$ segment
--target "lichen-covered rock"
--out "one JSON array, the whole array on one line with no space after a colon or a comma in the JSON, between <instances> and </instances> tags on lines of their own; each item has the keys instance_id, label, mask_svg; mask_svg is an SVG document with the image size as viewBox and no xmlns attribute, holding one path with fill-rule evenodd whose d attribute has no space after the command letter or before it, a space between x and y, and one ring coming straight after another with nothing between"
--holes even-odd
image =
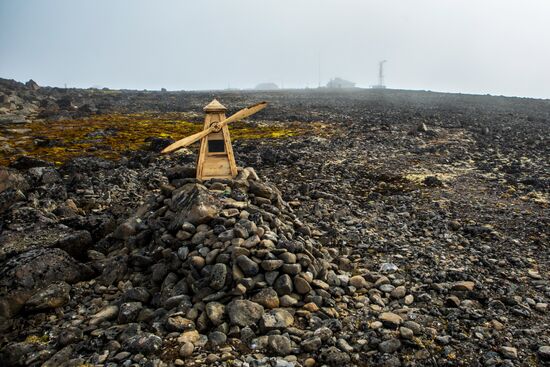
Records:
<instances>
[{"instance_id":1,"label":"lichen-covered rock","mask_svg":"<svg viewBox=\"0 0 550 367\"><path fill-rule=\"evenodd\" d=\"M40 290L30 297L25 304L25 308L30 311L35 311L51 309L61 307L70 301L70 285L65 282L55 282Z\"/></svg>"},{"instance_id":2,"label":"lichen-covered rock","mask_svg":"<svg viewBox=\"0 0 550 367\"><path fill-rule=\"evenodd\" d=\"M23 175L14 170L4 167L0 167L0 193L10 188L23 191L24 192L30 188L29 184Z\"/></svg>"},{"instance_id":3,"label":"lichen-covered rock","mask_svg":"<svg viewBox=\"0 0 550 367\"><path fill-rule=\"evenodd\" d=\"M134 336L128 339L126 343L126 347L130 352L135 353L139 353L147 355L157 353L160 349L163 343L160 337L150 333L146 333Z\"/></svg>"},{"instance_id":4,"label":"lichen-covered rock","mask_svg":"<svg viewBox=\"0 0 550 367\"><path fill-rule=\"evenodd\" d=\"M264 308L259 304L251 301L245 300L235 300L227 305L227 313L232 324L244 327L252 325L258 322L262 316L264 312Z\"/></svg>"},{"instance_id":5,"label":"lichen-covered rock","mask_svg":"<svg viewBox=\"0 0 550 367\"><path fill-rule=\"evenodd\" d=\"M7 317L11 317L19 312L24 303L39 289L52 283L58 281L62 281L71 284L83 279L88 279L93 275L93 271L88 267L79 263L70 256L63 250L56 248L38 248L23 253L16 256L3 263L0 267L0 316Z\"/></svg>"},{"instance_id":6,"label":"lichen-covered rock","mask_svg":"<svg viewBox=\"0 0 550 367\"><path fill-rule=\"evenodd\" d=\"M172 230L178 229L186 222L194 224L201 224L213 219L220 209L220 202L213 196L209 192L204 186L197 184L187 184L173 192L172 196L171 207L177 214L169 225Z\"/></svg>"}]
</instances>

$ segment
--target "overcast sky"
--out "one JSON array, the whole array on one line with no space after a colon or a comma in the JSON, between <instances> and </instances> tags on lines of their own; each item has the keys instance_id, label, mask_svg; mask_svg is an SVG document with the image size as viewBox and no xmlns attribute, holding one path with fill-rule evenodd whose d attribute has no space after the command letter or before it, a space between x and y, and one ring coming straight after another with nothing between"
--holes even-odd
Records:
<instances>
[{"instance_id":1,"label":"overcast sky","mask_svg":"<svg viewBox=\"0 0 550 367\"><path fill-rule=\"evenodd\" d=\"M332 77L339 76L366 87L377 83L378 61L385 59L386 86L396 88L550 98L550 0L544 0L199 0L150 1L140 0L0 0L0 77L25 81L32 78L42 85L79 87L102 86L114 88L187 90L196 89L250 88L261 82L274 82L287 88L318 86L319 81L324 85Z\"/></svg>"}]
</instances>

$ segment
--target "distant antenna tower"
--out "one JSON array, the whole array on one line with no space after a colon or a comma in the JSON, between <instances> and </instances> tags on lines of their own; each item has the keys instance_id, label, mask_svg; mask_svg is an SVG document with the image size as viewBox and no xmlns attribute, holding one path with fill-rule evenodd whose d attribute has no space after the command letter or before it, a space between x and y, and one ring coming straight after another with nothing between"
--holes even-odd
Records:
<instances>
[{"instance_id":1,"label":"distant antenna tower","mask_svg":"<svg viewBox=\"0 0 550 367\"><path fill-rule=\"evenodd\" d=\"M319 51L318 56L318 88L321 88L321 55Z\"/></svg>"},{"instance_id":2,"label":"distant antenna tower","mask_svg":"<svg viewBox=\"0 0 550 367\"><path fill-rule=\"evenodd\" d=\"M386 64L387 60L383 60L379 62L379 83L378 83L380 88L385 88L384 80L383 67L385 62Z\"/></svg>"},{"instance_id":3,"label":"distant antenna tower","mask_svg":"<svg viewBox=\"0 0 550 367\"><path fill-rule=\"evenodd\" d=\"M383 60L379 62L379 67L378 84L373 86L372 87L372 88L377 89L385 89L386 87L384 83L384 78L383 67L387 60Z\"/></svg>"}]
</instances>

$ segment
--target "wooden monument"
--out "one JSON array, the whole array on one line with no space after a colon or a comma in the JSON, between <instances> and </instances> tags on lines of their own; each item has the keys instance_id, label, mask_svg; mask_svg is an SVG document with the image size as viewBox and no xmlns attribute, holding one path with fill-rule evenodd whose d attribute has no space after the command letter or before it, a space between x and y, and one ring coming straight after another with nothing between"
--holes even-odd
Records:
<instances>
[{"instance_id":1,"label":"wooden monument","mask_svg":"<svg viewBox=\"0 0 550 367\"><path fill-rule=\"evenodd\" d=\"M164 149L161 153L169 153L181 148L188 146L199 140L201 141L197 162L196 175L197 179L205 180L215 178L235 178L237 174L237 170L229 133L228 124L245 118L261 110L266 107L267 103L263 102L253 105L239 111L227 119L225 115L227 108L215 99L203 108L206 113L203 130L200 132L177 141Z\"/></svg>"}]
</instances>

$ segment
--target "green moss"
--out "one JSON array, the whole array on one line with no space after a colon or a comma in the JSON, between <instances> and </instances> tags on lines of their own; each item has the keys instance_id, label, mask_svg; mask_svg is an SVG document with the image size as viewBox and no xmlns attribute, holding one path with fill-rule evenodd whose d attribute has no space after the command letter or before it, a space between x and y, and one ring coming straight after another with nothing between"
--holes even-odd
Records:
<instances>
[{"instance_id":1,"label":"green moss","mask_svg":"<svg viewBox=\"0 0 550 367\"><path fill-rule=\"evenodd\" d=\"M24 127L31 130L24 134L9 131L10 125L5 130L6 144L18 150L16 154L0 151L0 165L6 165L21 155L27 155L53 162L59 165L71 158L86 155L93 155L108 159L118 159L123 152L141 149L146 145L145 139L149 137L162 137L177 140L202 130L203 122L187 122L184 114L175 112L167 113L155 113L147 112L132 114L111 114L99 115L89 118L74 120L46 122L39 121L29 123ZM283 138L305 133L305 129L296 124L287 126L275 125L269 125L258 127L253 127L243 122L238 122L230 125L230 131L232 140L274 138ZM49 146L41 146L34 143L36 139L40 139L52 142Z\"/></svg>"}]
</instances>

